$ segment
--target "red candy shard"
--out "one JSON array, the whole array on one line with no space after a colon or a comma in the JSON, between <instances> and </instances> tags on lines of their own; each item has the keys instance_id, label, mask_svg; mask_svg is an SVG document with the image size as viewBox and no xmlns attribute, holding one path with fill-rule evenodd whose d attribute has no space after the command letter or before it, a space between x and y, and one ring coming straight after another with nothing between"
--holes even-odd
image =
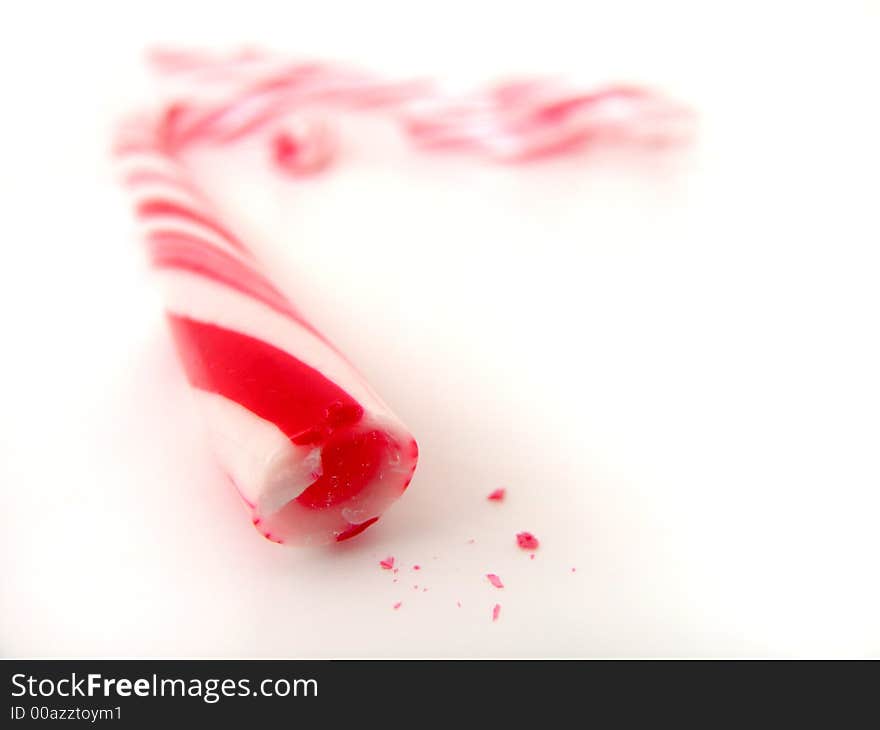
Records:
<instances>
[{"instance_id":1,"label":"red candy shard","mask_svg":"<svg viewBox=\"0 0 880 730\"><path fill-rule=\"evenodd\" d=\"M402 605L402 602L399 601L392 605L394 610L398 610Z\"/></svg>"},{"instance_id":2,"label":"red candy shard","mask_svg":"<svg viewBox=\"0 0 880 730\"><path fill-rule=\"evenodd\" d=\"M506 493L506 488L500 488L493 491L488 495L487 499L491 501L503 501L505 497Z\"/></svg>"},{"instance_id":3,"label":"red candy shard","mask_svg":"<svg viewBox=\"0 0 880 730\"><path fill-rule=\"evenodd\" d=\"M492 610L492 621L494 622L498 620L500 614L501 608L500 604L495 604Z\"/></svg>"},{"instance_id":4,"label":"red candy shard","mask_svg":"<svg viewBox=\"0 0 880 730\"><path fill-rule=\"evenodd\" d=\"M491 573L486 575L486 577L493 586L500 589L504 587L503 583L498 575Z\"/></svg>"},{"instance_id":5,"label":"red candy shard","mask_svg":"<svg viewBox=\"0 0 880 730\"><path fill-rule=\"evenodd\" d=\"M517 534L516 537L518 546L522 549L527 550L536 550L539 546L539 541L534 535L529 532L524 531Z\"/></svg>"},{"instance_id":6,"label":"red candy shard","mask_svg":"<svg viewBox=\"0 0 880 730\"><path fill-rule=\"evenodd\" d=\"M414 565L412 569L417 571L421 569L421 566L419 565Z\"/></svg>"},{"instance_id":7,"label":"red candy shard","mask_svg":"<svg viewBox=\"0 0 880 730\"><path fill-rule=\"evenodd\" d=\"M380 565L383 569L388 570L392 570L394 566L394 562L395 560L393 556L390 556L385 559L380 561Z\"/></svg>"}]
</instances>

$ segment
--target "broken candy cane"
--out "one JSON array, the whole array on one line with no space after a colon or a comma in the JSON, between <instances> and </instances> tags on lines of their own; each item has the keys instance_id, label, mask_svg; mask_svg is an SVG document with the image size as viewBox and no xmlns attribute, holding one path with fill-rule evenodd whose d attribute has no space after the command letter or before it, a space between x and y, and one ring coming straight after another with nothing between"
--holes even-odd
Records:
<instances>
[{"instance_id":1,"label":"broken candy cane","mask_svg":"<svg viewBox=\"0 0 880 730\"><path fill-rule=\"evenodd\" d=\"M144 147L121 154L134 173L133 187L150 257L164 288L169 324L184 370L206 415L216 454L252 512L254 526L268 539L291 545L314 545L347 539L369 527L408 486L416 466L418 450L414 438L331 343L311 327L267 278L246 248L233 237L204 202L187 192L182 175L158 148ZM160 188L138 175L161 169L169 176Z\"/></svg>"},{"instance_id":2,"label":"broken candy cane","mask_svg":"<svg viewBox=\"0 0 880 730\"><path fill-rule=\"evenodd\" d=\"M172 98L155 115L136 118L124 126L116 147L152 264L164 286L169 324L184 370L206 415L218 458L251 511L253 524L268 540L291 545L315 545L352 538L370 526L407 489L416 466L418 447L407 429L328 340L315 330L272 282L249 249L189 176L182 155L194 143L228 144L262 131L310 104L390 109L417 144L427 147L468 149L504 159L525 159L572 149L586 140L654 118L659 99L646 92L614 89L595 95L575 95L538 84L501 86L489 95L453 104L424 84L387 84L360 73L321 64L296 64L255 52L224 58L165 51L152 59L161 72L183 82L185 93ZM300 125L297 135L276 130L273 140L275 161L283 170L303 175L323 168L332 156L333 144L326 129ZM607 117L608 102L630 104L629 115ZM651 108L648 117L638 107Z\"/></svg>"},{"instance_id":3,"label":"broken candy cane","mask_svg":"<svg viewBox=\"0 0 880 730\"><path fill-rule=\"evenodd\" d=\"M418 449L412 435L335 347L310 325L270 279L250 251L191 180L179 157L193 126L177 128L173 108L156 117L135 120L126 125L115 150L130 190L151 262L163 286L170 329L188 379L206 416L216 455L252 513L252 522L267 539L289 545L317 545L353 537L371 525L407 489L416 466Z\"/></svg>"}]
</instances>

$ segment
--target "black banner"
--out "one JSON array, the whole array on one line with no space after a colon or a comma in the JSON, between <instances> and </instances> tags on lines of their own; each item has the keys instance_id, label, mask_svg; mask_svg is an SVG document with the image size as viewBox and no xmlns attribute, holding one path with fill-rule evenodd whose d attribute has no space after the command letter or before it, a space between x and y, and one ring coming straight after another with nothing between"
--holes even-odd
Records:
<instances>
[{"instance_id":1,"label":"black banner","mask_svg":"<svg viewBox=\"0 0 880 730\"><path fill-rule=\"evenodd\" d=\"M321 727L400 726L445 723L468 726L477 721L515 721L517 726L538 723L542 728L604 719L642 721L647 717L695 717L706 721L786 719L807 708L815 721L823 716L821 704L834 686L829 665L781 662L497 661L460 661L82 660L8 660L3 662L6 705L0 718L0 727L26 727L32 723L71 721L103 726L144 727L241 723L242 728L257 727L260 722L296 723L306 720L322 723ZM861 677L847 679L845 704L836 703L827 719L837 721L875 693L877 663L863 663Z\"/></svg>"}]
</instances>

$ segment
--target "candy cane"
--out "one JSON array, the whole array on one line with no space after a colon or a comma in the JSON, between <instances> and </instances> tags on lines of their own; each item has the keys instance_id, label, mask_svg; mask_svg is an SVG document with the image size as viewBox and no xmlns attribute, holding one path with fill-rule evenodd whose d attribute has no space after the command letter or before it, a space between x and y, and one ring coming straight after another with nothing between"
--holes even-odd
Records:
<instances>
[{"instance_id":1,"label":"candy cane","mask_svg":"<svg viewBox=\"0 0 880 730\"><path fill-rule=\"evenodd\" d=\"M508 85L465 100L450 100L426 82L388 83L359 72L326 64L298 63L252 51L225 57L168 51L153 53L152 61L175 90L156 114L137 117L124 124L115 149L152 265L163 288L171 332L187 377L205 415L217 457L251 512L253 524L268 540L287 545L317 545L352 538L374 523L411 483L419 451L411 434L340 352L309 323L271 279L222 214L209 201L182 163L182 153L194 144L228 144L278 125L291 113L315 106L378 109L396 119L416 143L425 148L460 149L510 161L569 151L599 136L623 136L649 121L656 131L678 111L651 93L617 87L585 96L542 83ZM329 128L300 120L298 128L277 130L272 138L274 159L281 169L300 174L317 172L331 160L334 148Z\"/></svg>"}]
</instances>

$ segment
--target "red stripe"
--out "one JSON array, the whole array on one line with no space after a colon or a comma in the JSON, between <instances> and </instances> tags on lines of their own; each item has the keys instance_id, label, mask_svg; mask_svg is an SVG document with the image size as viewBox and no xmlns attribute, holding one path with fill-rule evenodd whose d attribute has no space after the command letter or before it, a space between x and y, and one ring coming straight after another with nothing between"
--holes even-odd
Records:
<instances>
[{"instance_id":1,"label":"red stripe","mask_svg":"<svg viewBox=\"0 0 880 730\"><path fill-rule=\"evenodd\" d=\"M384 430L360 426L364 413L363 408L349 395L326 377L287 353L261 340L213 325L174 315L169 315L172 332L189 381L194 387L219 394L241 405L260 417L274 424L295 443L321 445L322 474L295 499L304 508L320 510L340 505L367 489L379 475L390 454L400 448ZM375 522L368 521L350 528L341 535L353 536Z\"/></svg>"},{"instance_id":2,"label":"red stripe","mask_svg":"<svg viewBox=\"0 0 880 730\"><path fill-rule=\"evenodd\" d=\"M335 429L358 422L363 414L363 408L347 393L319 372L287 353L264 341L210 324L175 315L168 314L172 333L189 382L196 388L221 395L241 405L262 418L273 423L287 436L293 438L305 432L322 432L325 436L310 441L317 444L331 435ZM345 414L345 423L340 423L339 413Z\"/></svg>"},{"instance_id":3,"label":"red stripe","mask_svg":"<svg viewBox=\"0 0 880 730\"><path fill-rule=\"evenodd\" d=\"M216 233L233 246L243 252L249 253L246 247L232 233L227 230L214 218L175 202L159 198L142 201L137 207L137 214L142 218L148 218L152 216L169 215L176 216L202 225Z\"/></svg>"},{"instance_id":4,"label":"red stripe","mask_svg":"<svg viewBox=\"0 0 880 730\"><path fill-rule=\"evenodd\" d=\"M293 320L323 342L341 357L336 347L301 314L284 295L264 276L255 269L207 241L191 234L168 230L150 232L145 239L153 265L159 268L184 270L204 277L251 297Z\"/></svg>"},{"instance_id":5,"label":"red stripe","mask_svg":"<svg viewBox=\"0 0 880 730\"><path fill-rule=\"evenodd\" d=\"M185 270L205 277L234 289L255 299L311 329L310 325L303 321L283 294L274 287L266 278L242 261L202 239L186 233L166 231L156 231L149 234L146 239L152 262L156 267Z\"/></svg>"}]
</instances>

